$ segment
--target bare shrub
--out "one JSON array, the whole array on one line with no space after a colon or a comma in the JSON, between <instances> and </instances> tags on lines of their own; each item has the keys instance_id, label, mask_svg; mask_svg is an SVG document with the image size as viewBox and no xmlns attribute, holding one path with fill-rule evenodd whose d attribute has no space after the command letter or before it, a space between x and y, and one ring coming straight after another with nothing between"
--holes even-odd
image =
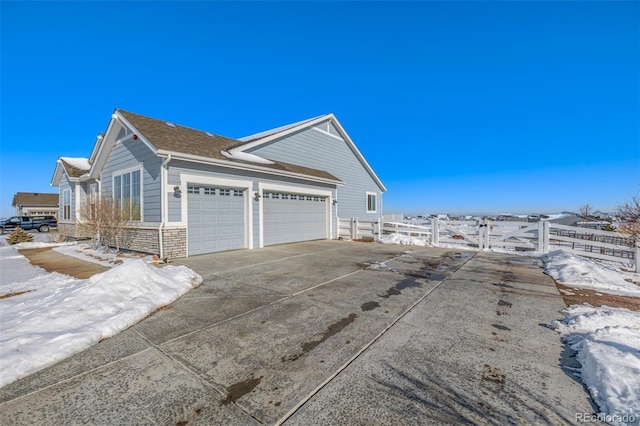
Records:
<instances>
[{"instance_id":1,"label":"bare shrub","mask_svg":"<svg viewBox=\"0 0 640 426\"><path fill-rule=\"evenodd\" d=\"M625 203L618 205L617 209L617 213L620 219L621 223L619 226L619 231L623 233L629 234L636 238L640 238L640 196L634 196Z\"/></svg>"}]
</instances>

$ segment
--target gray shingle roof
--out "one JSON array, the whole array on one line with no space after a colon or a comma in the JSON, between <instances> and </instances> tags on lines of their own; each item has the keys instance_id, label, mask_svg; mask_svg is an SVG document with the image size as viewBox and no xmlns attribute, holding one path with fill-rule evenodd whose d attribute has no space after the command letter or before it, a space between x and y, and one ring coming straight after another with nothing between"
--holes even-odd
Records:
<instances>
[{"instance_id":1,"label":"gray shingle roof","mask_svg":"<svg viewBox=\"0 0 640 426\"><path fill-rule=\"evenodd\" d=\"M87 173L87 170L85 169L78 168L72 165L68 162L66 161L62 158L58 159L63 165L69 177L74 178L78 178L83 175Z\"/></svg>"},{"instance_id":2,"label":"gray shingle roof","mask_svg":"<svg viewBox=\"0 0 640 426\"><path fill-rule=\"evenodd\" d=\"M221 150L227 150L244 143L242 141L179 125L168 122L118 109L117 111L123 115L146 139L158 149L220 160L231 161L242 164L253 165L257 164L241 160L228 158L221 154ZM319 178L340 181L337 177L325 171L272 160L274 164L259 164L259 166L279 171L284 171Z\"/></svg>"},{"instance_id":3,"label":"gray shingle roof","mask_svg":"<svg viewBox=\"0 0 640 426\"><path fill-rule=\"evenodd\" d=\"M59 195L55 193L40 193L18 192L13 196L12 206L58 206Z\"/></svg>"}]
</instances>

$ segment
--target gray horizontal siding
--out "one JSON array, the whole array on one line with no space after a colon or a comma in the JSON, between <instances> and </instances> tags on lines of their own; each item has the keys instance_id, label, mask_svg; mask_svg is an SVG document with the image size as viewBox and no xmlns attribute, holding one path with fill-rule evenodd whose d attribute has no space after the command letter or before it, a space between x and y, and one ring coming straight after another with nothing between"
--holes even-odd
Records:
<instances>
[{"instance_id":1,"label":"gray horizontal siding","mask_svg":"<svg viewBox=\"0 0 640 426\"><path fill-rule=\"evenodd\" d=\"M162 160L151 151L142 141L130 139L127 141L117 144L111 152L102 172L102 190L103 194L112 194L113 176L123 170L143 164L142 177L143 186L142 190L143 218L144 222L161 222L161 199L160 195L161 177L161 168Z\"/></svg>"},{"instance_id":2,"label":"gray horizontal siding","mask_svg":"<svg viewBox=\"0 0 640 426\"><path fill-rule=\"evenodd\" d=\"M371 176L345 141L332 136L325 131L320 131L310 128L271 142L249 151L266 158L318 169L327 171L337 177L344 182L344 186L338 186L338 217L378 217L381 213L381 191ZM375 192L377 196L377 212L369 215L366 208L366 192ZM327 122L315 126L320 129L327 129ZM337 132L334 127L333 132Z\"/></svg>"}]
</instances>

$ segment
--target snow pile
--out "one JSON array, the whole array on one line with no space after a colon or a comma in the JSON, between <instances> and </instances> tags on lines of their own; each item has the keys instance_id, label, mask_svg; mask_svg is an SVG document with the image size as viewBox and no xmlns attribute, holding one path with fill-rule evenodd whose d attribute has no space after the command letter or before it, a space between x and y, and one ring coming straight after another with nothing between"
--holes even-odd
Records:
<instances>
[{"instance_id":1,"label":"snow pile","mask_svg":"<svg viewBox=\"0 0 640 426\"><path fill-rule=\"evenodd\" d=\"M86 158L70 157L61 157L59 158L68 164L72 167L85 171L89 171L91 167L91 166L88 159Z\"/></svg>"},{"instance_id":2,"label":"snow pile","mask_svg":"<svg viewBox=\"0 0 640 426\"><path fill-rule=\"evenodd\" d=\"M224 156L231 159L244 161L261 164L274 164L274 162L264 158L257 155L235 150L226 151L222 150L221 153Z\"/></svg>"},{"instance_id":3,"label":"snow pile","mask_svg":"<svg viewBox=\"0 0 640 426\"><path fill-rule=\"evenodd\" d=\"M426 246L427 242L423 239L395 233L391 233L393 234L388 234L381 237L379 241L382 243L387 244L412 245L417 246Z\"/></svg>"},{"instance_id":4,"label":"snow pile","mask_svg":"<svg viewBox=\"0 0 640 426\"><path fill-rule=\"evenodd\" d=\"M572 306L562 311L567 317L561 321L555 321L550 325L560 333L573 350L577 351L577 359L581 365L580 374L583 381L600 410L604 421L616 425L640 425L640 313L622 308L613 308L605 306L597 308L585 304Z\"/></svg>"},{"instance_id":5,"label":"snow pile","mask_svg":"<svg viewBox=\"0 0 640 426\"><path fill-rule=\"evenodd\" d=\"M38 272L38 268L26 265L27 261L11 247L1 248L0 260L3 271L0 295L25 292L0 299L0 309L2 316L0 339L0 387L48 366L85 349L133 325L160 307L171 303L202 281L200 276L184 266L153 267L141 260L133 260L85 280L79 280L62 274ZM24 279L20 282L5 283L5 267L23 263Z\"/></svg>"},{"instance_id":6,"label":"snow pile","mask_svg":"<svg viewBox=\"0 0 640 426\"><path fill-rule=\"evenodd\" d=\"M592 260L561 250L557 250L541 257L545 264L545 272L553 277L557 282L574 287L596 289L605 293L616 294L626 296L640 296L640 286L630 282L626 281L623 274L611 268L606 267L603 263Z\"/></svg>"}]
</instances>

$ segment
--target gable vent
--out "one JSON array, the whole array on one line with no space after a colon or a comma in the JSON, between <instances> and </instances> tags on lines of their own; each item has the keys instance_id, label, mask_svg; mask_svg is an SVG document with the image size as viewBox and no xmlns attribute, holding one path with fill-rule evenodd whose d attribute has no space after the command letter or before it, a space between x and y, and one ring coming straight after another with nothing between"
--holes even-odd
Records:
<instances>
[{"instance_id":1,"label":"gable vent","mask_svg":"<svg viewBox=\"0 0 640 426\"><path fill-rule=\"evenodd\" d=\"M169 127L174 128L177 126L174 124L169 122L165 122L165 124Z\"/></svg>"}]
</instances>

